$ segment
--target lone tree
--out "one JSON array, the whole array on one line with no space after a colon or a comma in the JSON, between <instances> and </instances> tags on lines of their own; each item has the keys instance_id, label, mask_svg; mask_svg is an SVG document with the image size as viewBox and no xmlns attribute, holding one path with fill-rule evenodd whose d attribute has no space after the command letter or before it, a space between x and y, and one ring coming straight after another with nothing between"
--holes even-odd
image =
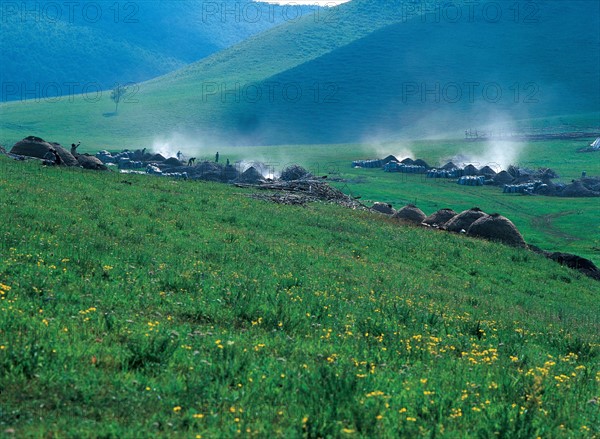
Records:
<instances>
[{"instance_id":1,"label":"lone tree","mask_svg":"<svg viewBox=\"0 0 600 439\"><path fill-rule=\"evenodd\" d=\"M127 87L119 84L116 84L114 89L112 90L111 95L111 99L115 102L116 106L115 109L115 113L119 112L118 111L118 105L119 103L126 94L127 92Z\"/></svg>"}]
</instances>

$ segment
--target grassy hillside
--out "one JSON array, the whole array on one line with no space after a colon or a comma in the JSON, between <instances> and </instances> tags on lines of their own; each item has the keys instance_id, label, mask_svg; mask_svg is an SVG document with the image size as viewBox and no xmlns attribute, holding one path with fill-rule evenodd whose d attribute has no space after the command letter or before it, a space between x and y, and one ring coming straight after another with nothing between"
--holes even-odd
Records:
<instances>
[{"instance_id":1,"label":"grassy hillside","mask_svg":"<svg viewBox=\"0 0 600 439\"><path fill-rule=\"evenodd\" d=\"M0 427L19 436L188 437L192 436L367 437L459 436L464 437L593 437L598 434L596 397L600 378L598 368L599 284L531 253L473 239L399 225L378 216L320 204L304 208L274 205L245 197L249 192L229 186L113 174L40 168L37 164L10 162L0 156L0 256Z\"/></svg>"},{"instance_id":2,"label":"grassy hillside","mask_svg":"<svg viewBox=\"0 0 600 439\"><path fill-rule=\"evenodd\" d=\"M407 157L425 159L431 166L441 166L454 157L463 157L457 163L472 161L479 167L486 165L507 167L510 163L533 169L548 167L554 169L561 177L554 181L568 184L585 170L588 176L600 176L600 161L598 153L588 154L576 153L578 149L590 143L592 139L485 143L438 139L434 140L381 142L377 143L326 145L285 145L279 146L218 148L223 159L265 162L277 173L288 165L300 163L316 175L329 175L329 179L342 179L333 183L346 193L361 197L364 204L378 201L390 203L397 209L409 203L415 203L428 214L445 207L461 210L477 206L489 213L497 212L511 219L523 234L527 242L548 250L574 253L590 259L600 266L600 226L597 221L598 199L533 197L514 194L503 194L500 187L471 187L457 185L455 180L441 180L427 179L420 175L392 174L377 170L352 169L350 165L354 159L384 157L392 153L401 159ZM212 146L200 146L196 140L183 138L165 138L156 145L160 150L173 153L180 149L189 156L212 161L217 148ZM568 126L571 119L583 125L597 114L591 114L586 117L570 117L544 121L530 121L531 126L541 130L553 126Z\"/></svg>"},{"instance_id":3,"label":"grassy hillside","mask_svg":"<svg viewBox=\"0 0 600 439\"><path fill-rule=\"evenodd\" d=\"M250 113L255 123L254 127L236 123L242 134L255 132L263 142L291 142L308 143L312 137L324 142L346 142L378 136L392 138L400 133L406 136L419 137L447 132L460 137L465 128L493 124L510 129L517 120L598 110L600 103L600 74L596 66L600 61L598 57L590 58L590 52L576 47L600 48L600 39L580 31L549 46L542 36L554 29L577 29L581 26L593 28L600 24L598 17L592 17L578 7L559 15L556 2L549 2L540 14L540 22L529 24L511 21L495 24L484 21L477 23L425 23L417 19L390 25L320 57L266 79L260 87L266 89L268 83L297 84L304 92L301 99L282 98L232 107L230 118L247 118ZM555 62L558 52L561 58L560 64Z\"/></svg>"},{"instance_id":4,"label":"grassy hillside","mask_svg":"<svg viewBox=\"0 0 600 439\"><path fill-rule=\"evenodd\" d=\"M253 436L391 436L442 435L519 437L590 437L597 433L597 407L587 402L598 395L598 283L528 252L466 238L403 226L373 215L325 205L300 207L280 206L246 198L244 191L227 186L131 176L113 174L38 168L37 164L9 162L1 158L2 174L0 272L0 427L21 436L215 436L242 434Z\"/></svg>"},{"instance_id":5,"label":"grassy hillside","mask_svg":"<svg viewBox=\"0 0 600 439\"><path fill-rule=\"evenodd\" d=\"M350 2L331 12L318 16L308 15L297 21L287 23L237 45L181 70L132 88L131 94L124 99L118 117L112 114L115 108L109 93L91 94L55 100L25 101L0 105L0 144L10 144L22 137L22 133L34 131L45 137L81 136L85 133L91 148L117 147L127 143L149 142L159 135L167 135L175 131L193 132L203 130L202 141L223 140L223 123L226 123L220 103L204 99L205 88L226 83L225 88L262 80L324 54L333 49L344 45L390 22L393 18L379 15L377 7L369 2ZM186 119L198 116L198 121L191 124Z\"/></svg>"},{"instance_id":6,"label":"grassy hillside","mask_svg":"<svg viewBox=\"0 0 600 439\"><path fill-rule=\"evenodd\" d=\"M2 105L1 142L11 143L33 132L43 137L80 136L87 133L94 147L117 146L135 141L148 142L158 136L179 133L194 135L206 143L238 144L307 143L355 141L376 136L392 137L400 132L411 137L453 132L497 122L509 128L515 120L591 112L600 107L598 59L598 2L543 2L535 12L525 9L516 15L505 9L501 20L496 23L479 11L480 19L451 22L445 11L439 18L407 13L405 2L379 3L355 0L319 16L313 15L279 26L183 69L135 87L116 117L106 117L114 108L108 94L55 102L22 102ZM549 45L547 35L561 35Z\"/></svg>"},{"instance_id":7,"label":"grassy hillside","mask_svg":"<svg viewBox=\"0 0 600 439\"><path fill-rule=\"evenodd\" d=\"M2 34L0 42L0 56L3 66L0 72L0 81L3 85L1 100L43 99L63 94L82 93L88 85L93 84L94 88L109 89L116 83L140 82L175 70L235 44L251 36L292 19L296 10L284 10L281 6L243 1L202 2L189 0L172 2L156 1L118 3L103 0L89 4L63 3L45 0L8 3L2 7ZM317 12L317 7L302 7L298 13L307 16Z\"/></svg>"}]
</instances>

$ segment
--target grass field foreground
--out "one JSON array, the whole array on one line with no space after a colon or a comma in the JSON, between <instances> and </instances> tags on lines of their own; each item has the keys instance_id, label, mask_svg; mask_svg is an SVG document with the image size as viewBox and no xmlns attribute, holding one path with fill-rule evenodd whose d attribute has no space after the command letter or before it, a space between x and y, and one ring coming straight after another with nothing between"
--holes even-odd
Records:
<instances>
[{"instance_id":1,"label":"grass field foreground","mask_svg":"<svg viewBox=\"0 0 600 439\"><path fill-rule=\"evenodd\" d=\"M600 433L598 420L600 327L599 284L530 252L450 234L406 226L377 215L320 204L298 207L275 205L247 198L248 191L226 185L41 167L36 163L11 162L0 156L0 431L23 437L417 437L597 437Z\"/></svg>"}]
</instances>

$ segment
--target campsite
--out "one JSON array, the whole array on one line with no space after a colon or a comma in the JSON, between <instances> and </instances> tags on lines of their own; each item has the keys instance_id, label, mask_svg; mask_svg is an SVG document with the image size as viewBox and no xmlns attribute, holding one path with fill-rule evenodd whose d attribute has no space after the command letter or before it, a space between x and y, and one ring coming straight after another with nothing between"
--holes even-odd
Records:
<instances>
[{"instance_id":1,"label":"campsite","mask_svg":"<svg viewBox=\"0 0 600 439\"><path fill-rule=\"evenodd\" d=\"M569 390L576 385L587 401L593 401L598 377L595 370L598 282L530 251L486 241L398 223L373 213L325 204L285 205L248 198L248 190L228 185L109 172L67 170L2 158L3 186L15 208L3 218L2 326L18 336L3 342L2 366L13 384L4 381L8 395L17 391L39 406L35 419L14 402L5 401L2 418L31 432L53 429L72 433L90 431L176 435L246 434L260 436L278 430L280 435L337 434L343 430L378 436L392 431L417 434L430 427L431 411L443 410L445 432L464 428L466 423L489 432L504 427L513 433L570 429L586 432L597 408L593 403L585 404L576 417L571 416ZM506 427L490 422L482 414L492 411L506 415ZM74 425L57 413L74 413L87 421ZM579 292L582 305L565 300L574 289ZM43 217L33 213L41 201L45 206ZM37 195L24 196L22 181ZM321 401L338 401L324 412ZM543 399L530 399L530 392L543 392ZM49 402L47 392L62 396ZM129 416L132 404L139 416ZM531 413L517 424L520 414Z\"/></svg>"},{"instance_id":2,"label":"campsite","mask_svg":"<svg viewBox=\"0 0 600 439\"><path fill-rule=\"evenodd\" d=\"M600 70L600 3L594 0L490 2L414 0L309 2L226 0L218 2L65 2L27 0L0 4L0 438L600 438L600 223Z\"/></svg>"}]
</instances>

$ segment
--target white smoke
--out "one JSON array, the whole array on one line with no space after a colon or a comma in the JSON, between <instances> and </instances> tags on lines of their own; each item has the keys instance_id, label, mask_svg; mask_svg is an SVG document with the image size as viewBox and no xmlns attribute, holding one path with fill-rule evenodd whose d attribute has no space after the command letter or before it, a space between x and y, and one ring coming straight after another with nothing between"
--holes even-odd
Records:
<instances>
[{"instance_id":1,"label":"white smoke","mask_svg":"<svg viewBox=\"0 0 600 439\"><path fill-rule=\"evenodd\" d=\"M489 166L497 171L508 168L512 164L517 164L525 143L516 139L511 139L518 131L516 123L511 119L504 115L495 115L491 122L482 125L482 129L478 130L478 134L485 139L478 141L469 144L469 151L465 151L455 156L450 158L457 165L465 165L472 164L477 167Z\"/></svg>"},{"instance_id":2,"label":"white smoke","mask_svg":"<svg viewBox=\"0 0 600 439\"><path fill-rule=\"evenodd\" d=\"M241 160L234 163L234 165L239 173L243 173L251 167L253 167L266 179L277 179L280 175L280 171L272 164L266 163L261 161Z\"/></svg>"},{"instance_id":3,"label":"white smoke","mask_svg":"<svg viewBox=\"0 0 600 439\"><path fill-rule=\"evenodd\" d=\"M167 158L172 157L177 157L177 153L181 152L183 159L188 159L194 157L199 161L204 160L214 160L216 153L220 150L219 146L220 142L212 140L207 136L196 133L191 133L173 132L167 135L158 136L153 139L151 150L154 153L159 153Z\"/></svg>"},{"instance_id":4,"label":"white smoke","mask_svg":"<svg viewBox=\"0 0 600 439\"><path fill-rule=\"evenodd\" d=\"M516 164L518 160L521 147L522 146L520 142L504 140L500 139L496 140L486 141L483 146L484 149L481 154L476 155L471 158L471 161L477 161L483 166L487 165L497 170L507 169L512 164Z\"/></svg>"},{"instance_id":5,"label":"white smoke","mask_svg":"<svg viewBox=\"0 0 600 439\"><path fill-rule=\"evenodd\" d=\"M197 140L179 133L172 133L167 137L161 136L154 139L151 147L152 153L158 153L168 158L171 157L176 157L178 152L182 153L187 158L195 157L203 149L203 145L198 144Z\"/></svg>"},{"instance_id":6,"label":"white smoke","mask_svg":"<svg viewBox=\"0 0 600 439\"><path fill-rule=\"evenodd\" d=\"M411 146L411 142L407 140L389 140L395 137L388 134L371 132L367 135L363 136L360 143L367 146L367 150L373 155L370 157L363 157L366 159L381 159L391 155L395 156L398 160L402 160L405 158L414 158L414 154Z\"/></svg>"}]
</instances>

